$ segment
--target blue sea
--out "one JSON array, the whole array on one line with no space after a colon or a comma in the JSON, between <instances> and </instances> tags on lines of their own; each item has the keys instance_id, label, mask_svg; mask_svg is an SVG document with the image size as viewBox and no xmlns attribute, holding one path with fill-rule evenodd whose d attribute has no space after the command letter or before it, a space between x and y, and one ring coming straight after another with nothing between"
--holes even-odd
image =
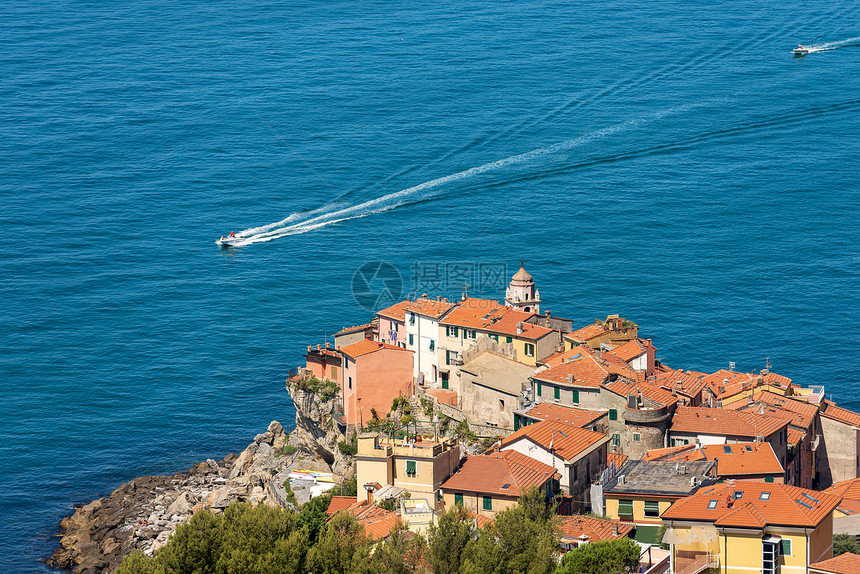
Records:
<instances>
[{"instance_id":1,"label":"blue sea","mask_svg":"<svg viewBox=\"0 0 860 574\"><path fill-rule=\"evenodd\" d=\"M836 402L855 409L860 316L860 6L857 2L645 1L293 2L37 1L7 0L0 5L0 351L0 572L44 572L63 516L136 476L170 472L241 449L274 418L291 427L295 413L283 384L289 369L301 364L306 345L326 342L336 330L368 320L373 303L422 292L456 298L462 293L499 299L521 259L538 284L544 308L581 326L614 312L637 322L669 366L699 370L771 368L803 385L823 385ZM213 241L233 230L247 239L242 247L221 250ZM814 49L801 59L789 53L799 42Z\"/></svg>"}]
</instances>

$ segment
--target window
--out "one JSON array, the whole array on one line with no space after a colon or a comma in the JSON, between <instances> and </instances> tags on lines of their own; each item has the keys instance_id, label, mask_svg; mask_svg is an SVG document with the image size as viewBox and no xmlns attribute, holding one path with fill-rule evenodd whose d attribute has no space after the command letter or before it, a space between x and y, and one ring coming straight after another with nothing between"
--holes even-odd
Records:
<instances>
[{"instance_id":1,"label":"window","mask_svg":"<svg viewBox=\"0 0 860 574\"><path fill-rule=\"evenodd\" d=\"M572 393L572 404L578 404L579 402L579 391L577 390L573 390Z\"/></svg>"},{"instance_id":2,"label":"window","mask_svg":"<svg viewBox=\"0 0 860 574\"><path fill-rule=\"evenodd\" d=\"M791 539L782 539L780 545L780 556L792 556L792 543Z\"/></svg>"},{"instance_id":3,"label":"window","mask_svg":"<svg viewBox=\"0 0 860 574\"><path fill-rule=\"evenodd\" d=\"M523 426L521 423L520 415L515 414L514 417L514 431L518 430Z\"/></svg>"},{"instance_id":4,"label":"window","mask_svg":"<svg viewBox=\"0 0 860 574\"><path fill-rule=\"evenodd\" d=\"M559 400L560 398L560 388L558 387L553 387L553 395L555 400Z\"/></svg>"},{"instance_id":5,"label":"window","mask_svg":"<svg viewBox=\"0 0 860 574\"><path fill-rule=\"evenodd\" d=\"M505 407L504 402L504 400L500 399L499 400L499 412L503 412Z\"/></svg>"},{"instance_id":6,"label":"window","mask_svg":"<svg viewBox=\"0 0 860 574\"><path fill-rule=\"evenodd\" d=\"M398 324L392 321L393 322L390 322L390 329L395 332L399 331L398 330Z\"/></svg>"},{"instance_id":7,"label":"window","mask_svg":"<svg viewBox=\"0 0 860 574\"><path fill-rule=\"evenodd\" d=\"M660 513L659 508L659 502L646 500L644 503L644 511L646 517L651 517L655 518L659 517Z\"/></svg>"},{"instance_id":8,"label":"window","mask_svg":"<svg viewBox=\"0 0 860 574\"><path fill-rule=\"evenodd\" d=\"M610 409L609 412L609 420L613 421L617 420L618 416L617 411L616 409Z\"/></svg>"},{"instance_id":9,"label":"window","mask_svg":"<svg viewBox=\"0 0 860 574\"><path fill-rule=\"evenodd\" d=\"M774 481L774 477L765 477L765 482L768 483L773 483Z\"/></svg>"},{"instance_id":10,"label":"window","mask_svg":"<svg viewBox=\"0 0 860 574\"><path fill-rule=\"evenodd\" d=\"M576 467L576 465L573 465L573 480L575 483L578 479L577 465Z\"/></svg>"},{"instance_id":11,"label":"window","mask_svg":"<svg viewBox=\"0 0 860 574\"><path fill-rule=\"evenodd\" d=\"M458 335L458 327L454 326L451 326L447 327L447 333L449 337L457 337Z\"/></svg>"},{"instance_id":12,"label":"window","mask_svg":"<svg viewBox=\"0 0 860 574\"><path fill-rule=\"evenodd\" d=\"M406 475L409 477L415 477L417 473L417 465L415 460L406 460Z\"/></svg>"},{"instance_id":13,"label":"window","mask_svg":"<svg viewBox=\"0 0 860 574\"><path fill-rule=\"evenodd\" d=\"M617 434L617 433L612 435L612 445L615 446L620 446L620 434Z\"/></svg>"},{"instance_id":14,"label":"window","mask_svg":"<svg viewBox=\"0 0 860 574\"><path fill-rule=\"evenodd\" d=\"M735 491L733 494L733 498L736 499L742 499L744 492L742 491Z\"/></svg>"},{"instance_id":15,"label":"window","mask_svg":"<svg viewBox=\"0 0 860 574\"><path fill-rule=\"evenodd\" d=\"M476 332L475 330L471 330L470 332L469 330L468 336L469 338L474 339L476 338Z\"/></svg>"},{"instance_id":16,"label":"window","mask_svg":"<svg viewBox=\"0 0 860 574\"><path fill-rule=\"evenodd\" d=\"M352 377L349 377L348 379L349 389L352 389Z\"/></svg>"},{"instance_id":17,"label":"window","mask_svg":"<svg viewBox=\"0 0 860 574\"><path fill-rule=\"evenodd\" d=\"M330 370L330 377L333 381L337 379L337 367L331 365Z\"/></svg>"},{"instance_id":18,"label":"window","mask_svg":"<svg viewBox=\"0 0 860 574\"><path fill-rule=\"evenodd\" d=\"M779 567L777 562L778 558L778 551L776 542L767 540L764 540L762 544L762 574L777 574Z\"/></svg>"},{"instance_id":19,"label":"window","mask_svg":"<svg viewBox=\"0 0 860 574\"><path fill-rule=\"evenodd\" d=\"M492 498L488 496L484 496L483 499L483 503L482 508L485 510L492 510Z\"/></svg>"},{"instance_id":20,"label":"window","mask_svg":"<svg viewBox=\"0 0 860 574\"><path fill-rule=\"evenodd\" d=\"M639 433L633 433L633 442L640 442L641 438L641 434Z\"/></svg>"},{"instance_id":21,"label":"window","mask_svg":"<svg viewBox=\"0 0 860 574\"><path fill-rule=\"evenodd\" d=\"M415 324L415 315L414 313L410 313L409 318L410 324L413 325Z\"/></svg>"},{"instance_id":22,"label":"window","mask_svg":"<svg viewBox=\"0 0 860 574\"><path fill-rule=\"evenodd\" d=\"M671 445L669 446L675 446L688 445L689 443L689 439L677 439L673 438L672 440L671 438Z\"/></svg>"},{"instance_id":23,"label":"window","mask_svg":"<svg viewBox=\"0 0 860 574\"><path fill-rule=\"evenodd\" d=\"M454 504L458 506L462 506L463 504L463 494L461 493L455 493L454 498Z\"/></svg>"},{"instance_id":24,"label":"window","mask_svg":"<svg viewBox=\"0 0 860 574\"><path fill-rule=\"evenodd\" d=\"M497 343L499 342L499 339L498 335L492 334L488 336Z\"/></svg>"},{"instance_id":25,"label":"window","mask_svg":"<svg viewBox=\"0 0 860 574\"><path fill-rule=\"evenodd\" d=\"M429 348L431 351L435 350L435 340L431 339L429 342Z\"/></svg>"},{"instance_id":26,"label":"window","mask_svg":"<svg viewBox=\"0 0 860 574\"><path fill-rule=\"evenodd\" d=\"M413 334L410 333L408 337L409 346L414 345L414 341Z\"/></svg>"},{"instance_id":27,"label":"window","mask_svg":"<svg viewBox=\"0 0 860 574\"><path fill-rule=\"evenodd\" d=\"M618 515L625 517L633 517L633 500L628 500L622 499L618 501Z\"/></svg>"},{"instance_id":28,"label":"window","mask_svg":"<svg viewBox=\"0 0 860 574\"><path fill-rule=\"evenodd\" d=\"M765 501L769 500L771 494L772 493L764 491L766 492L761 492L760 496L760 500L765 500Z\"/></svg>"},{"instance_id":29,"label":"window","mask_svg":"<svg viewBox=\"0 0 860 574\"><path fill-rule=\"evenodd\" d=\"M511 336L507 336L506 339L506 343L512 343L512 339L513 340Z\"/></svg>"},{"instance_id":30,"label":"window","mask_svg":"<svg viewBox=\"0 0 860 574\"><path fill-rule=\"evenodd\" d=\"M444 390L448 390L449 388L449 382L447 378L443 378L442 381L442 389Z\"/></svg>"},{"instance_id":31,"label":"window","mask_svg":"<svg viewBox=\"0 0 860 574\"><path fill-rule=\"evenodd\" d=\"M525 355L530 357L534 356L535 349L534 344L529 343L525 343Z\"/></svg>"},{"instance_id":32,"label":"window","mask_svg":"<svg viewBox=\"0 0 860 574\"><path fill-rule=\"evenodd\" d=\"M542 384L540 383L536 383L537 395L539 397L543 396L542 395Z\"/></svg>"},{"instance_id":33,"label":"window","mask_svg":"<svg viewBox=\"0 0 860 574\"><path fill-rule=\"evenodd\" d=\"M718 501L713 499L709 501L708 506L709 509L714 509L717 507Z\"/></svg>"}]
</instances>

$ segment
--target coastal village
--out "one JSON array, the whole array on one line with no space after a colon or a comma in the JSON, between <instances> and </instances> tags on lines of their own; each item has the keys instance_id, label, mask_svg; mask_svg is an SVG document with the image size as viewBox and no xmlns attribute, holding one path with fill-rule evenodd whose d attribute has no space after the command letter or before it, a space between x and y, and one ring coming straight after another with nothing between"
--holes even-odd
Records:
<instances>
[{"instance_id":1,"label":"coastal village","mask_svg":"<svg viewBox=\"0 0 860 574\"><path fill-rule=\"evenodd\" d=\"M639 572L686 574L732 572L843 574L860 572L860 555L847 553L834 557L833 534L860 532L860 415L827 400L823 385L795 382L766 368L751 373L725 368L709 374L660 361L656 342L641 337L639 324L616 314L583 326L548 311L533 277L521 266L511 279L502 301L466 296L455 300L423 294L378 310L368 323L339 330L330 342L308 346L304 365L291 375L286 385L297 406L297 432L291 438L301 451L313 453L341 477L356 479L356 496L333 496L327 514L350 513L372 538L383 539L398 523L424 533L443 511L460 505L470 513L478 527L491 523L498 512L515 505L522 494L535 487L559 513L561 553L598 541L633 538L641 549ZM310 481L318 494L334 485L323 473L291 472L295 484Z\"/></svg>"}]
</instances>

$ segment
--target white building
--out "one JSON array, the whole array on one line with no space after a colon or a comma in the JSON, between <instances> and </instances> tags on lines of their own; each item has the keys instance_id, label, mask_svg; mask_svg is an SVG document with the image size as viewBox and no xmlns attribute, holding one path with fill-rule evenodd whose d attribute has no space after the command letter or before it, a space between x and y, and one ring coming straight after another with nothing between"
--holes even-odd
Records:
<instances>
[{"instance_id":1,"label":"white building","mask_svg":"<svg viewBox=\"0 0 860 574\"><path fill-rule=\"evenodd\" d=\"M431 299L425 294L405 307L406 348L414 351L413 375L419 383L423 377L425 383L433 385L439 381L439 342L438 338L440 332L439 321L456 305L443 298Z\"/></svg>"}]
</instances>

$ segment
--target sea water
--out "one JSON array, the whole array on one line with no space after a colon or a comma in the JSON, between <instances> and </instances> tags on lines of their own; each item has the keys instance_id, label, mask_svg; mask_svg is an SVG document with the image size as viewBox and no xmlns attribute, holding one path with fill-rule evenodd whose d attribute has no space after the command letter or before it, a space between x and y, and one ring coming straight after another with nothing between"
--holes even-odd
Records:
<instances>
[{"instance_id":1,"label":"sea water","mask_svg":"<svg viewBox=\"0 0 860 574\"><path fill-rule=\"evenodd\" d=\"M302 363L306 345L323 343L344 326L366 322L374 305L421 292L457 299L462 293L499 299L521 259L538 284L544 308L581 326L615 312L638 323L665 363L675 368L758 370L768 365L802 385L823 385L837 403L860 409L856 392L860 154L860 25L857 2L678 2L341 2L29 2L9 0L0 5L0 343L0 509L0 571L37 573L57 543L58 521L74 509L139 475L173 472L241 449L274 418L291 427L295 414L283 384L289 370ZM220 250L213 241L232 230L245 237L243 247ZM798 42L816 48L803 59L789 54Z\"/></svg>"}]
</instances>

